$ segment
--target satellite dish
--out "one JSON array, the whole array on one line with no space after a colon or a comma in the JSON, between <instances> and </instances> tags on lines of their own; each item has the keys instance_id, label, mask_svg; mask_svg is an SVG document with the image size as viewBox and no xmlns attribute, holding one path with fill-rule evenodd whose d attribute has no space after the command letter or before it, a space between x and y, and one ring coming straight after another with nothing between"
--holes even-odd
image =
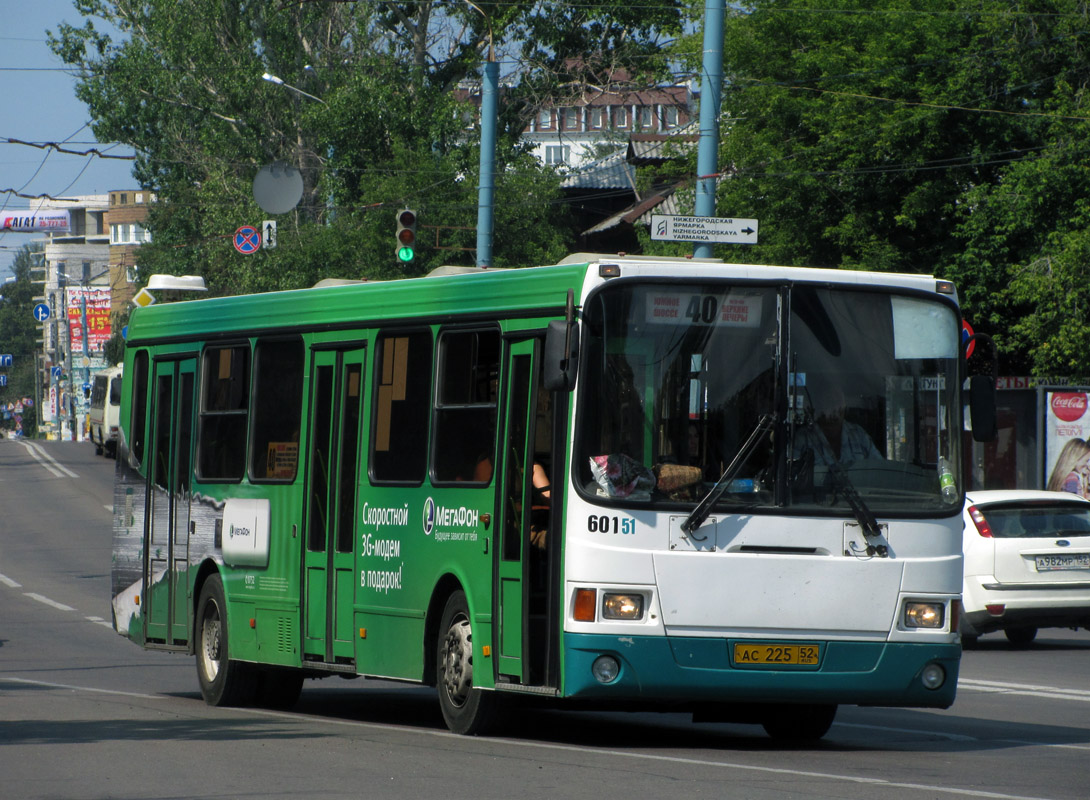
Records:
<instances>
[{"instance_id":1,"label":"satellite dish","mask_svg":"<svg viewBox=\"0 0 1090 800\"><path fill-rule=\"evenodd\" d=\"M254 179L252 187L254 199L265 212L272 214L285 213L295 208L301 198L303 190L303 179L298 169L284 162L276 162L261 168Z\"/></svg>"}]
</instances>

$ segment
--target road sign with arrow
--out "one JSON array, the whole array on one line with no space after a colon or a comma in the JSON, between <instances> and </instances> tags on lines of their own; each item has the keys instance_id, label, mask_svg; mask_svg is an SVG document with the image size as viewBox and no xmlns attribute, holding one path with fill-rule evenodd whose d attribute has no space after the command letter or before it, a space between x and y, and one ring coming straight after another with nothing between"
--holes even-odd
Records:
<instances>
[{"instance_id":1,"label":"road sign with arrow","mask_svg":"<svg viewBox=\"0 0 1090 800\"><path fill-rule=\"evenodd\" d=\"M669 215L652 215L651 236L652 240L718 243L757 244L758 220L754 219L724 218Z\"/></svg>"}]
</instances>

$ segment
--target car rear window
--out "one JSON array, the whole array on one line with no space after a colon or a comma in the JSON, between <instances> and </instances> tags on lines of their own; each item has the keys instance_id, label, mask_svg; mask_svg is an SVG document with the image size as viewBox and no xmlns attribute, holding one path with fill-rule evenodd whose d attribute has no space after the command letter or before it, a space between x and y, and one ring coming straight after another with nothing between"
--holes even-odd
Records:
<instances>
[{"instance_id":1,"label":"car rear window","mask_svg":"<svg viewBox=\"0 0 1090 800\"><path fill-rule=\"evenodd\" d=\"M1024 538L1090 535L1090 507L1077 503L1065 504L1061 503L1035 504L1019 504L977 506L989 523L993 537L998 538Z\"/></svg>"}]
</instances>

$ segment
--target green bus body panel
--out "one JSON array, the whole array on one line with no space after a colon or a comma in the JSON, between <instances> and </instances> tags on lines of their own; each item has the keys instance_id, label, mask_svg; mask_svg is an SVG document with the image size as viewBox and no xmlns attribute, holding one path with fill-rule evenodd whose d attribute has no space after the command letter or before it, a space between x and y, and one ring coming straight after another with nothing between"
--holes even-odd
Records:
<instances>
[{"instance_id":1,"label":"green bus body panel","mask_svg":"<svg viewBox=\"0 0 1090 800\"><path fill-rule=\"evenodd\" d=\"M960 644L926 644L867 642L821 642L823 657L818 667L736 667L729 656L735 640L726 638L619 636L568 633L564 635L566 668L565 697L608 702L610 698L639 698L650 701L682 701L700 698L701 702L768 703L793 702L947 708L954 702L961 652ZM622 666L616 680L606 686L598 683L592 675L592 662L604 653L616 657ZM920 680L921 670L931 662L943 666L947 679L938 690L925 689Z\"/></svg>"},{"instance_id":2,"label":"green bus body panel","mask_svg":"<svg viewBox=\"0 0 1090 800\"><path fill-rule=\"evenodd\" d=\"M405 327L436 326L455 321L500 321L503 331L539 330L563 313L569 288L579 293L588 267L583 264L357 284L155 305L134 310L129 324L126 360L132 380L135 353L145 347L153 360L199 355L206 342L288 333L302 335L311 363L311 348L366 341L368 354L364 370L364 421L372 419L374 338L387 323ZM494 518L497 481L487 487L371 486L365 470L360 475L354 569L350 580L338 582L335 638L352 640L358 674L423 680L426 619L437 585L450 578L464 588L473 618L478 663L489 665L474 676L478 686L493 687L494 678L483 649L492 639L492 576L495 524L422 533L421 512L429 497L444 508L466 508ZM233 659L281 666L306 667L301 647L308 614L321 614L303 594L304 504L305 469L301 457L295 480L289 484L207 483L194 479L189 501L193 522L188 564L173 585L175 607L187 612L191 626L202 575L212 566L222 577L227 601L227 622ZM152 649L165 644L145 639L144 607L166 606L158 596L168 585L142 587L134 578L142 564L146 481L143 466L131 463L127 442L132 441L132 394L128 383L122 399L118 476L115 488L114 595L127 597L126 617L115 624L136 643ZM232 566L224 563L215 530L228 498L269 499L269 559L266 567ZM363 516L364 503L371 509L408 509L403 525L369 526ZM309 406L311 374L304 370L302 395ZM308 442L310 421L304 413L299 442ZM364 536L371 542L372 553L360 552ZM390 555L389 542L397 541L397 555Z\"/></svg>"},{"instance_id":3,"label":"green bus body panel","mask_svg":"<svg viewBox=\"0 0 1090 800\"><path fill-rule=\"evenodd\" d=\"M400 325L423 324L439 318L466 315L500 318L524 315L542 316L542 310L564 308L568 289L580 290L587 266L564 266L489 271L464 275L357 284L162 304L134 309L128 327L128 344L135 345L180 338L196 340L233 334L250 335L273 330L314 330L333 325L344 327L374 327L394 320Z\"/></svg>"}]
</instances>

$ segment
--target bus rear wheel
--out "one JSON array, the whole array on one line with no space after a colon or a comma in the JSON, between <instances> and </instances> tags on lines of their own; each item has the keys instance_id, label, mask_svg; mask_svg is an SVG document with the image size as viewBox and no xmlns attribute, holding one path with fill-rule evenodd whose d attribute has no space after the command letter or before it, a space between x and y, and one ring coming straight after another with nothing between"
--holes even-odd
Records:
<instances>
[{"instance_id":1,"label":"bus rear wheel","mask_svg":"<svg viewBox=\"0 0 1090 800\"><path fill-rule=\"evenodd\" d=\"M806 704L804 705L785 705L776 707L770 711L763 724L764 729L773 739L789 742L815 741L820 739L829 731L837 712L837 705Z\"/></svg>"},{"instance_id":2,"label":"bus rear wheel","mask_svg":"<svg viewBox=\"0 0 1090 800\"><path fill-rule=\"evenodd\" d=\"M497 700L493 692L485 692L473 686L473 635L467 602L463 591L457 591L448 598L441 619L437 652L437 686L440 704L445 722L451 731L460 734L471 735L485 732L494 722Z\"/></svg>"},{"instance_id":3,"label":"bus rear wheel","mask_svg":"<svg viewBox=\"0 0 1090 800\"><path fill-rule=\"evenodd\" d=\"M195 649L198 677L202 694L207 704L214 706L227 706L246 705L252 700L257 678L249 664L230 660L225 597L221 577L212 574L205 582L202 588L197 608L196 635Z\"/></svg>"}]
</instances>

